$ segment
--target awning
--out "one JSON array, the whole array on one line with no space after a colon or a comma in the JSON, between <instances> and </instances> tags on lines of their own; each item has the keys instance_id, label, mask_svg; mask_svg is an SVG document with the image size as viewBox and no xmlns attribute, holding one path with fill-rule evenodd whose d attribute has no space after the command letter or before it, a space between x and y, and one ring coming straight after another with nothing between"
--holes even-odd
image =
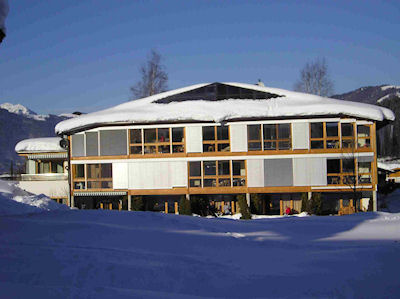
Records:
<instances>
[{"instance_id":1,"label":"awning","mask_svg":"<svg viewBox=\"0 0 400 299\"><path fill-rule=\"evenodd\" d=\"M67 159L67 153L44 153L42 154L29 154L27 155L28 159L32 159L30 160L37 159L52 159L56 158Z\"/></svg>"},{"instance_id":2,"label":"awning","mask_svg":"<svg viewBox=\"0 0 400 299\"><path fill-rule=\"evenodd\" d=\"M127 192L125 191L115 191L103 192L99 191L97 192L93 192L87 191L89 192L74 192L74 196L118 196L127 195Z\"/></svg>"}]
</instances>

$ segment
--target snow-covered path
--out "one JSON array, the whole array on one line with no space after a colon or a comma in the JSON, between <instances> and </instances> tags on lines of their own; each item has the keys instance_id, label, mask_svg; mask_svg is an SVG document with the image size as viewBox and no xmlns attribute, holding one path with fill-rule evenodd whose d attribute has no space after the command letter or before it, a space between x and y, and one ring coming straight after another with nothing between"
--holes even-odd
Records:
<instances>
[{"instance_id":1,"label":"snow-covered path","mask_svg":"<svg viewBox=\"0 0 400 299\"><path fill-rule=\"evenodd\" d=\"M305 297L376 298L400 296L400 285L398 274L400 263L400 214L378 213L368 213L338 217L290 217L244 221L224 219L209 219L144 212L90 211L71 210L46 212L32 215L0 217L0 289L2 298L28 297L47 298L174 298L203 297L247 298L264 297Z\"/></svg>"}]
</instances>

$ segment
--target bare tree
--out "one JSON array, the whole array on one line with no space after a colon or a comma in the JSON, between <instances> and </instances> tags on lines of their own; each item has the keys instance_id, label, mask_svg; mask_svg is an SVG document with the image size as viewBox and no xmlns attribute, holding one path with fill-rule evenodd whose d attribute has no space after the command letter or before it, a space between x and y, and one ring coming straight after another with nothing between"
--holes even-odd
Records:
<instances>
[{"instance_id":1,"label":"bare tree","mask_svg":"<svg viewBox=\"0 0 400 299\"><path fill-rule=\"evenodd\" d=\"M328 67L325 59L324 58L320 59L317 59L314 61L306 63L306 64L300 72L300 79L296 82L294 86L294 90L307 93L314 94L322 96L330 96L333 92L333 83L329 77L328 71Z\"/></svg>"},{"instance_id":2,"label":"bare tree","mask_svg":"<svg viewBox=\"0 0 400 299\"><path fill-rule=\"evenodd\" d=\"M142 65L139 70L141 77L140 81L130 88L133 94L133 98L136 99L145 97L153 95L167 90L168 76L165 69L161 62L162 58L160 54L156 51L152 50L148 57L147 62Z\"/></svg>"}]
</instances>

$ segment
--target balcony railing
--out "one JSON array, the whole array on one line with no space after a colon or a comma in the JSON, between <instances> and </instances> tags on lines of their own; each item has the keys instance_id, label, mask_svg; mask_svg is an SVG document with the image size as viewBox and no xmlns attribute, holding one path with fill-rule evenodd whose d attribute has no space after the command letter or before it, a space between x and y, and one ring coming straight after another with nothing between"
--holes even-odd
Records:
<instances>
[{"instance_id":1,"label":"balcony railing","mask_svg":"<svg viewBox=\"0 0 400 299\"><path fill-rule=\"evenodd\" d=\"M65 173L48 173L44 174L21 174L21 181L53 181L66 180L68 179L68 175Z\"/></svg>"}]
</instances>

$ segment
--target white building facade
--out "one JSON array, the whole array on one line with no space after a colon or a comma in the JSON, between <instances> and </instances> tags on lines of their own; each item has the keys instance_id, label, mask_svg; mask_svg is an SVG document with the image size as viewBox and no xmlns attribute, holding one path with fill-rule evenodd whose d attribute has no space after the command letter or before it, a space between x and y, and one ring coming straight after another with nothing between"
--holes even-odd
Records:
<instances>
[{"instance_id":1,"label":"white building facade","mask_svg":"<svg viewBox=\"0 0 400 299\"><path fill-rule=\"evenodd\" d=\"M177 205L180 197L206 199L221 210L227 205L233 213L238 211L236 195L245 195L249 204L256 205L255 209L261 214L283 214L288 207L295 212L301 212L301 198L318 192L322 196L325 213L340 213L344 211L376 210L377 173L376 152L376 126L394 118L390 110L375 106L342 101L239 83L212 83L173 91L121 105L122 110L113 108L62 122L55 129L70 142L69 153L71 168L71 205L81 208L94 208L105 207L130 210L134 196L140 196L154 208L168 212L177 212Z\"/></svg>"}]
</instances>

